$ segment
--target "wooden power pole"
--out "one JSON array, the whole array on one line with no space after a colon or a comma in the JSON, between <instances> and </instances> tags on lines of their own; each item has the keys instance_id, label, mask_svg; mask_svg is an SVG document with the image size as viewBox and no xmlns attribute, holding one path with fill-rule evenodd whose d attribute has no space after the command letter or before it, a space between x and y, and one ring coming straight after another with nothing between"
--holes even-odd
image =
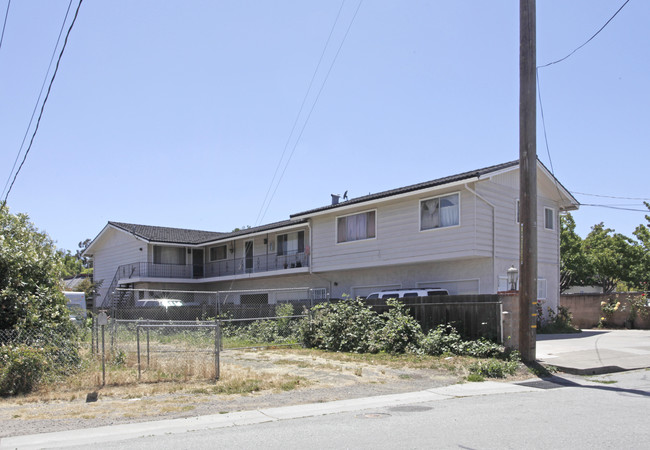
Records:
<instances>
[{"instance_id":1,"label":"wooden power pole","mask_svg":"<svg viewBox=\"0 0 650 450\"><path fill-rule=\"evenodd\" d=\"M523 361L532 362L536 360L537 274L537 182L536 171L537 165L536 142L536 11L535 0L520 0L520 198L521 243L520 262L520 304L519 327L519 348Z\"/></svg>"}]
</instances>

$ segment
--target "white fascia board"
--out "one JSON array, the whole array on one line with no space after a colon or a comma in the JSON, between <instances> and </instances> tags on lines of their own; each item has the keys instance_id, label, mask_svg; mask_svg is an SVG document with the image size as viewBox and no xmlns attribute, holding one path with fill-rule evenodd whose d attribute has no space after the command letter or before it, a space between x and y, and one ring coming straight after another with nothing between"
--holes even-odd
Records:
<instances>
[{"instance_id":1,"label":"white fascia board","mask_svg":"<svg viewBox=\"0 0 650 450\"><path fill-rule=\"evenodd\" d=\"M308 228L308 223L298 223L300 224L289 225L277 228L270 229L247 234L243 234L231 237L226 237L212 241L200 244L188 245L194 247L202 247L234 241L240 239L248 238L275 233L292 230L300 228Z\"/></svg>"},{"instance_id":2,"label":"white fascia board","mask_svg":"<svg viewBox=\"0 0 650 450\"><path fill-rule=\"evenodd\" d=\"M570 192L566 190L556 177L540 162L538 160L537 167L541 169L560 192L561 194L565 196L568 203L567 205L560 205L562 210L566 211L577 210L580 204Z\"/></svg>"},{"instance_id":3,"label":"white fascia board","mask_svg":"<svg viewBox=\"0 0 650 450\"><path fill-rule=\"evenodd\" d=\"M297 216L293 216L294 218L307 217L312 217L335 213L342 216L341 211L348 211L355 208L369 208L372 206L380 203L408 197L418 196L422 194L428 194L437 191L463 185L483 179L478 177L472 177L460 181L452 182L417 190L407 192L400 194L391 195L372 200L346 205L341 203L342 206L312 213L308 213Z\"/></svg>"}]
</instances>

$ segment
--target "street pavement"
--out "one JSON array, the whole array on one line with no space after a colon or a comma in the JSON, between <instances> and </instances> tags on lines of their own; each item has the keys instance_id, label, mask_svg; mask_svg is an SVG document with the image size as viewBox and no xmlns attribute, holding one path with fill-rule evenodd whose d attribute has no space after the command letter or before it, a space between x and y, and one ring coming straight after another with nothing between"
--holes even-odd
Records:
<instances>
[{"instance_id":1,"label":"street pavement","mask_svg":"<svg viewBox=\"0 0 650 450\"><path fill-rule=\"evenodd\" d=\"M505 402L509 394L518 394L533 405L540 391L569 387L590 387L581 391L586 392L598 389L611 395L616 394L615 399L634 402L630 406L636 408L639 397L645 402L650 395L646 371L637 371L634 379L636 383L626 388L599 385L585 378L561 374L546 380L537 380L514 383L493 382L471 383L435 388L417 392L294 406L131 424L4 438L0 440L0 449L59 448L98 446L105 448L120 448L123 444L133 448L146 448L150 445L162 446L156 437L167 439L168 446L183 445L185 435L202 436L215 430L229 434L243 426L251 430L264 424L291 421L295 425L299 421L330 417L329 421L348 420L351 414L355 417L382 418L385 411L427 411L435 409L433 405L448 404L442 400L473 398L475 402L490 404L492 398ZM569 335L539 335L537 343L537 355L540 362L560 368L564 373L584 375L612 373L650 367L650 331L632 330L586 330L581 333ZM412 442L412 447L426 447L426 442ZM230 444L239 447L236 431ZM324 448L336 448L332 441L332 445L312 445ZM208 436L205 449L214 444ZM637 437L635 429L625 438ZM495 415L492 419L497 427L499 415ZM645 426L640 432L649 439ZM382 448L390 448L389 441L385 441ZM344 447L357 447L351 441ZM192 446L203 447L199 442ZM490 439L487 434L482 442ZM473 416L471 409L466 415ZM460 423L467 419L459 420L454 423ZM506 412L511 406L504 406ZM317 435L321 431L311 431ZM292 449L298 446L288 445Z\"/></svg>"}]
</instances>

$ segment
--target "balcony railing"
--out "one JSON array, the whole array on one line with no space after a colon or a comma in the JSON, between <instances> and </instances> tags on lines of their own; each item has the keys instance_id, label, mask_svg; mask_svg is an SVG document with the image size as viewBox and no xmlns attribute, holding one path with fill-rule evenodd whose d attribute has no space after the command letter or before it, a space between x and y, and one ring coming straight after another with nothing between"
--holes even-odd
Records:
<instances>
[{"instance_id":1,"label":"balcony railing","mask_svg":"<svg viewBox=\"0 0 650 450\"><path fill-rule=\"evenodd\" d=\"M158 264L142 262L123 265L118 268L118 278L123 280L133 278L170 278L193 279L221 277L253 273L259 273L304 267L308 267L309 259L305 253L295 253L286 255L269 254L265 255L256 255L251 257L235 258L207 263L203 265Z\"/></svg>"}]
</instances>

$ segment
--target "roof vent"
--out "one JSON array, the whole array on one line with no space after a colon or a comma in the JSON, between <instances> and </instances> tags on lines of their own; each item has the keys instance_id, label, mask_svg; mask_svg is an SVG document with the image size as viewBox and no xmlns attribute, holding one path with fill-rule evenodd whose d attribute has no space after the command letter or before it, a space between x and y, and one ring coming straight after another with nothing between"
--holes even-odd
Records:
<instances>
[{"instance_id":1,"label":"roof vent","mask_svg":"<svg viewBox=\"0 0 650 450\"><path fill-rule=\"evenodd\" d=\"M332 205L336 205L339 204L339 203L341 196L340 194L331 194L332 200ZM343 195L343 201L349 200L348 199L348 191L346 190Z\"/></svg>"}]
</instances>

